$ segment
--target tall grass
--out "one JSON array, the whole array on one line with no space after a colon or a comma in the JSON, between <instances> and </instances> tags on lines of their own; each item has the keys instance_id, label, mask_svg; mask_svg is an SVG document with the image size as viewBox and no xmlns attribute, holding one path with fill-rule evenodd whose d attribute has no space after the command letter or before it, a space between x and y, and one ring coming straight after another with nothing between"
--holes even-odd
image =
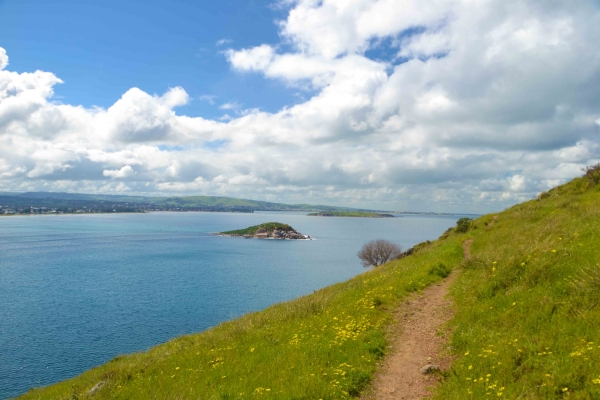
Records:
<instances>
[{"instance_id":1,"label":"tall grass","mask_svg":"<svg viewBox=\"0 0 600 400\"><path fill-rule=\"evenodd\" d=\"M492 216L485 216L474 222L481 228L468 233L474 238L471 260L466 263L453 289L458 311L451 325L454 330L451 342L457 358L436 394L436 399L497 398L524 399L600 399L600 256L600 192L586 177L555 189L539 199L518 205L500 214L494 222L485 226Z\"/></svg>"}]
</instances>

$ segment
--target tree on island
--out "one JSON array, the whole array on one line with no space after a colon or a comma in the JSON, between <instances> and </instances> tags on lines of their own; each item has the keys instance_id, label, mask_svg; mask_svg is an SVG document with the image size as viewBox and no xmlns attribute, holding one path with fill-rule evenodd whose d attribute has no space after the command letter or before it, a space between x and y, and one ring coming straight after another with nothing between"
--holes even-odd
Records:
<instances>
[{"instance_id":1,"label":"tree on island","mask_svg":"<svg viewBox=\"0 0 600 400\"><path fill-rule=\"evenodd\" d=\"M402 251L401 247L389 241L382 239L379 239L366 243L363 247L357 254L365 268L371 266L377 267L401 256L402 255Z\"/></svg>"}]
</instances>

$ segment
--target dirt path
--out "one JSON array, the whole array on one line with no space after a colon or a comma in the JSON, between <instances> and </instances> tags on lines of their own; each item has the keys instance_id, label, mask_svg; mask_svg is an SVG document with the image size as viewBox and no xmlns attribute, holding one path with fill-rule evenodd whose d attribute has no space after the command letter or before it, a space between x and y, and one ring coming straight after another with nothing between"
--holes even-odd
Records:
<instances>
[{"instance_id":1,"label":"dirt path","mask_svg":"<svg viewBox=\"0 0 600 400\"><path fill-rule=\"evenodd\" d=\"M397 333L391 340L391 348L393 352L384 359L381 369L374 379L373 383L369 392L362 396L362 400L384 400L401 399L405 400L420 399L430 395L427 388L435 385L437 381L435 375L422 373L421 369L428 365L436 366L443 370L449 369L451 360L444 350L447 339L446 334L442 332L438 333L443 324L449 320L453 314L452 300L447 298L450 286L458 273L455 272L442 282L431 286L424 290L422 295L408 299L394 314L394 320L390 329L390 335ZM470 258L470 246L473 240L463 242L464 258Z\"/></svg>"},{"instance_id":2,"label":"dirt path","mask_svg":"<svg viewBox=\"0 0 600 400\"><path fill-rule=\"evenodd\" d=\"M471 255L470 248L473 241L473 239L466 239L462 244L463 249L464 259L467 260L471 258Z\"/></svg>"}]
</instances>

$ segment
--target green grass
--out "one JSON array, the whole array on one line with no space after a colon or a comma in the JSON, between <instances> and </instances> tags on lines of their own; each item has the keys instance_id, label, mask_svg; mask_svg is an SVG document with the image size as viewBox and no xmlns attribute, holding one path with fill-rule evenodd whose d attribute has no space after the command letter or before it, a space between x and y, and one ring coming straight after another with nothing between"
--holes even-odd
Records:
<instances>
[{"instance_id":1,"label":"green grass","mask_svg":"<svg viewBox=\"0 0 600 400\"><path fill-rule=\"evenodd\" d=\"M272 232L276 230L284 231L286 232L295 230L289 225L276 222L270 222L264 223L259 225L253 226L243 229L221 232L221 234L234 235L254 235L258 230L263 229L267 232Z\"/></svg>"},{"instance_id":2,"label":"green grass","mask_svg":"<svg viewBox=\"0 0 600 400\"><path fill-rule=\"evenodd\" d=\"M443 259L446 265L456 266L463 257L459 240L451 238L447 241L433 244L411 257L393 262L343 283L330 286L302 298L273 306L263 311L247 315L198 334L184 336L155 347L147 352L118 357L110 362L86 372L80 376L51 386L26 393L23 399L59 399L84 398L89 390L100 381L107 382L94 397L100 399L156 398L161 399L249 399L260 398L287 399L340 399L354 397L367 385L375 370L377 361L387 352L384 331L391 318L391 312L404 297L442 279L438 274L428 272Z\"/></svg>"},{"instance_id":3,"label":"green grass","mask_svg":"<svg viewBox=\"0 0 600 400\"><path fill-rule=\"evenodd\" d=\"M315 216L348 217L353 217L374 218L384 218L388 215L383 215L379 213L373 212L349 211L327 211L329 212L311 213L307 216Z\"/></svg>"},{"instance_id":4,"label":"green grass","mask_svg":"<svg viewBox=\"0 0 600 400\"><path fill-rule=\"evenodd\" d=\"M449 323L454 363L433 395L437 399L503 398L512 399L600 399L600 256L598 243L600 232L600 189L584 179L577 180L543 194L539 199L515 206L492 219L492 215L483 216L470 223L467 232L446 232L442 239L420 246L415 254L290 302L283 303L220 325L202 333L181 337L142 353L123 356L72 379L24 394L24 399L61 399L82 398L99 381L107 382L94 397L101 399L157 398L162 399L340 399L358 396L373 376L378 361L387 351L385 332L393 311L406 296L431 284L458 266L460 273L452 288L458 313ZM471 260L463 261L461 243L472 237Z\"/></svg>"},{"instance_id":5,"label":"green grass","mask_svg":"<svg viewBox=\"0 0 600 400\"><path fill-rule=\"evenodd\" d=\"M540 200L533 200L516 206L500 214L493 223L490 214L475 221L476 228L465 235L474 238L471 260L465 265L452 290L457 306L457 315L450 324L454 332L451 341L457 359L437 392L436 399L458 399L491 397L513 399L600 399L600 245L600 193L597 186L590 188L589 182L582 178L544 194Z\"/></svg>"}]
</instances>

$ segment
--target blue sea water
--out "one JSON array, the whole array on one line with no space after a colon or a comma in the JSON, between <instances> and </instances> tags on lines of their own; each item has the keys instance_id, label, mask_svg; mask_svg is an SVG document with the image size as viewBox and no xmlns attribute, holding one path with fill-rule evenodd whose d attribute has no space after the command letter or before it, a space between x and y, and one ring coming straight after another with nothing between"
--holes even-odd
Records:
<instances>
[{"instance_id":1,"label":"blue sea water","mask_svg":"<svg viewBox=\"0 0 600 400\"><path fill-rule=\"evenodd\" d=\"M15 396L33 387L43 386L75 376L120 354L144 350L182 334L197 332L248 312L262 309L274 303L295 298L336 282L344 281L364 271L355 254L365 242L379 238L391 240L407 248L419 242L436 238L460 217L415 215L381 219L309 217L300 213L257 213L250 214L228 213L162 213L2 217L0 221L0 400ZM213 236L209 233L241 228L269 221L288 223L302 233L315 237L313 241L289 241L246 239Z\"/></svg>"}]
</instances>

